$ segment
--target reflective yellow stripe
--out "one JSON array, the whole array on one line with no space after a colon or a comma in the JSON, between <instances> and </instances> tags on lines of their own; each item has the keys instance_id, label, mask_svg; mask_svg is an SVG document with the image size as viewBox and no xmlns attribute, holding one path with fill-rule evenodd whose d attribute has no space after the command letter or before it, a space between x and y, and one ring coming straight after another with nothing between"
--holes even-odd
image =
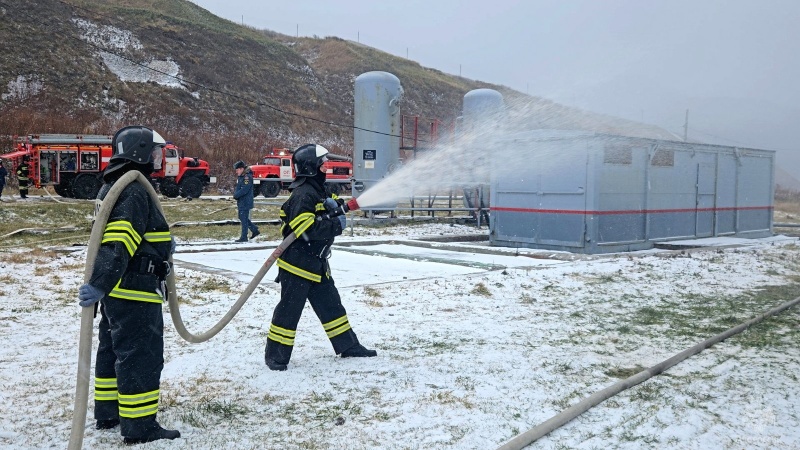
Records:
<instances>
[{"instance_id":1,"label":"reflective yellow stripe","mask_svg":"<svg viewBox=\"0 0 800 450\"><path fill-rule=\"evenodd\" d=\"M155 400L157 401L159 397L159 389L139 394L119 394L119 400L121 405L128 405L130 406Z\"/></svg>"},{"instance_id":2,"label":"reflective yellow stripe","mask_svg":"<svg viewBox=\"0 0 800 450\"><path fill-rule=\"evenodd\" d=\"M351 329L349 322L346 315L322 325L325 330L328 338L331 338L341 334Z\"/></svg>"},{"instance_id":3,"label":"reflective yellow stripe","mask_svg":"<svg viewBox=\"0 0 800 450\"><path fill-rule=\"evenodd\" d=\"M156 303L163 303L163 297L156 293L119 288L121 281L121 279L109 294L109 296L123 299Z\"/></svg>"},{"instance_id":4,"label":"reflective yellow stripe","mask_svg":"<svg viewBox=\"0 0 800 450\"><path fill-rule=\"evenodd\" d=\"M116 221L107 224L105 228L103 238L101 243L120 242L124 245L131 256L133 255L141 241L141 237L133 228L132 224L127 221Z\"/></svg>"},{"instance_id":5,"label":"reflective yellow stripe","mask_svg":"<svg viewBox=\"0 0 800 450\"><path fill-rule=\"evenodd\" d=\"M131 235L131 236L138 246L142 239L140 235L135 230L130 222L126 221L115 221L107 224L105 229L105 233L110 232L108 231L126 232Z\"/></svg>"},{"instance_id":6,"label":"reflective yellow stripe","mask_svg":"<svg viewBox=\"0 0 800 450\"><path fill-rule=\"evenodd\" d=\"M119 406L119 416L126 418L137 418L156 414L158 409L158 403L155 404L137 408L130 408Z\"/></svg>"},{"instance_id":7,"label":"reflective yellow stripe","mask_svg":"<svg viewBox=\"0 0 800 450\"><path fill-rule=\"evenodd\" d=\"M317 203L315 206L315 210L318 211L322 211L326 210L326 209L323 203Z\"/></svg>"},{"instance_id":8,"label":"reflective yellow stripe","mask_svg":"<svg viewBox=\"0 0 800 450\"><path fill-rule=\"evenodd\" d=\"M162 232L148 232L144 234L144 239L149 242L167 242L171 240L171 235L169 231L164 231Z\"/></svg>"},{"instance_id":9,"label":"reflective yellow stripe","mask_svg":"<svg viewBox=\"0 0 800 450\"><path fill-rule=\"evenodd\" d=\"M305 212L307 213L302 213L292 220L289 225L295 234L298 238L314 223L315 217L314 213Z\"/></svg>"},{"instance_id":10,"label":"reflective yellow stripe","mask_svg":"<svg viewBox=\"0 0 800 450\"><path fill-rule=\"evenodd\" d=\"M156 414L158 409L159 393L159 389L149 392L137 394L119 394L119 413L120 417L133 418Z\"/></svg>"},{"instance_id":11,"label":"reflective yellow stripe","mask_svg":"<svg viewBox=\"0 0 800 450\"><path fill-rule=\"evenodd\" d=\"M270 330L268 334L268 339L272 340L279 343L289 346L293 346L296 334L296 330L290 330L279 327L273 324L270 325Z\"/></svg>"},{"instance_id":12,"label":"reflective yellow stripe","mask_svg":"<svg viewBox=\"0 0 800 450\"><path fill-rule=\"evenodd\" d=\"M290 264L286 262L279 258L277 262L278 267L283 269L293 274L298 276L318 283L321 282L321 276L304 270Z\"/></svg>"},{"instance_id":13,"label":"reflective yellow stripe","mask_svg":"<svg viewBox=\"0 0 800 450\"><path fill-rule=\"evenodd\" d=\"M95 378L95 391L94 400L99 401L117 401L118 396L117 385L117 378Z\"/></svg>"},{"instance_id":14,"label":"reflective yellow stripe","mask_svg":"<svg viewBox=\"0 0 800 450\"><path fill-rule=\"evenodd\" d=\"M111 242L120 242L124 244L130 256L133 256L138 246L134 243L129 235L124 233L109 233L105 233L101 242L103 244Z\"/></svg>"}]
</instances>

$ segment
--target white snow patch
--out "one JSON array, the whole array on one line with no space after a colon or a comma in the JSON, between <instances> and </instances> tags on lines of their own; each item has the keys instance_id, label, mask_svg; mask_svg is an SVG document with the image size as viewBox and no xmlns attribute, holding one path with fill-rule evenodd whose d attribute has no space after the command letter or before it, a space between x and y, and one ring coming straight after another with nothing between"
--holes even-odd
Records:
<instances>
[{"instance_id":1,"label":"white snow patch","mask_svg":"<svg viewBox=\"0 0 800 450\"><path fill-rule=\"evenodd\" d=\"M19 75L15 80L10 81L7 85L7 92L2 94L0 97L3 100L7 100L15 98L22 99L28 98L33 96L40 92L43 88L43 82L32 76Z\"/></svg>"},{"instance_id":2,"label":"white snow patch","mask_svg":"<svg viewBox=\"0 0 800 450\"><path fill-rule=\"evenodd\" d=\"M153 82L163 86L185 89L180 74L180 66L170 58L163 60L151 59L147 62L136 62L133 58L102 50L95 52L101 57L108 68L124 82L139 82L144 83ZM100 47L123 51L130 50L143 50L143 45L132 32L111 26L100 25L81 19L73 19L74 23L84 32L82 36L84 40Z\"/></svg>"}]
</instances>

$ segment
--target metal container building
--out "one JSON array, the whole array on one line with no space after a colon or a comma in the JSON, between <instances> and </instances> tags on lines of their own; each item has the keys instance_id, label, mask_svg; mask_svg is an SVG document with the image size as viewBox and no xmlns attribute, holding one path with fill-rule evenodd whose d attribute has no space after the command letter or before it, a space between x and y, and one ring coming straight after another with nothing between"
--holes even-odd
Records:
<instances>
[{"instance_id":1,"label":"metal container building","mask_svg":"<svg viewBox=\"0 0 800 450\"><path fill-rule=\"evenodd\" d=\"M373 71L359 75L355 81L354 102L354 133L353 196L357 197L363 192L376 184L399 165L400 151L401 124L399 110L399 105L403 92L399 79L394 74L378 71Z\"/></svg>"},{"instance_id":2,"label":"metal container building","mask_svg":"<svg viewBox=\"0 0 800 450\"><path fill-rule=\"evenodd\" d=\"M503 138L495 144L515 154L513 167L505 167L501 157L493 168L491 189L490 241L492 245L549 249L591 254L648 249L662 241L722 236L758 238L772 235L775 151L568 131L532 131Z\"/></svg>"}]
</instances>

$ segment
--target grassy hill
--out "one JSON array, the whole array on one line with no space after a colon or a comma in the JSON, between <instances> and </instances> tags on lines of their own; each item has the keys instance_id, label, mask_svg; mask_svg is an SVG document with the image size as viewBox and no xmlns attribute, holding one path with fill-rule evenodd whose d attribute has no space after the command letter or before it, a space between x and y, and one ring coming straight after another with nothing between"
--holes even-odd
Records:
<instances>
[{"instance_id":1,"label":"grassy hill","mask_svg":"<svg viewBox=\"0 0 800 450\"><path fill-rule=\"evenodd\" d=\"M669 138L673 135L656 127L574 109L493 84L450 75L358 43L337 38L297 38L245 26L217 17L187 0L128 0L106 1L68 0L0 0L0 92L0 135L39 133L112 133L121 126L136 123L151 126L195 155L210 161L215 171L223 173L237 158L255 162L265 148L318 142L341 154L352 150L353 84L357 75L374 70L391 72L400 79L405 92L401 113L452 122L460 111L464 94L475 88L491 88L501 92L508 103L520 104L525 125L534 128L574 128L640 136Z\"/></svg>"}]
</instances>

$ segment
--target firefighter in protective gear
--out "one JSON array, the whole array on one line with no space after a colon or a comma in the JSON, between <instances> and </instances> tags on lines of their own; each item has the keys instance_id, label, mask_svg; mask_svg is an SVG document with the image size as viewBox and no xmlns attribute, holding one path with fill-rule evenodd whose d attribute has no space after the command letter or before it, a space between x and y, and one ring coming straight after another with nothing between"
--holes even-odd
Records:
<instances>
[{"instance_id":1,"label":"firefighter in protective gear","mask_svg":"<svg viewBox=\"0 0 800 450\"><path fill-rule=\"evenodd\" d=\"M26 157L20 164L17 168L16 173L17 178L18 182L19 192L20 197L23 199L27 198L29 181L29 163Z\"/></svg>"},{"instance_id":2,"label":"firefighter in protective gear","mask_svg":"<svg viewBox=\"0 0 800 450\"><path fill-rule=\"evenodd\" d=\"M320 145L308 144L297 149L292 156L296 176L289 188L291 195L280 209L281 231L284 237L294 232L297 238L276 261L279 271L278 280L281 285L281 299L274 311L268 334L265 352L265 361L270 370L286 370L292 353L296 331L306 300L310 302L324 329L336 353L342 357L373 357L378 353L361 345L349 321L329 269L328 260L333 239L342 233L343 224L338 217L321 220L316 218L326 213L325 201L338 205L343 201L325 191L326 169L324 165L328 151Z\"/></svg>"},{"instance_id":3,"label":"firefighter in protective gear","mask_svg":"<svg viewBox=\"0 0 800 450\"><path fill-rule=\"evenodd\" d=\"M163 367L163 327L162 304L166 294L165 281L169 271L173 240L166 220L144 186L136 181L124 188L110 214L89 282L78 291L81 305L88 308L100 300L99 346L97 351L95 377L95 416L97 429L114 428L118 423L126 445L180 437L179 431L163 429L156 420L159 401L160 378ZM157 132L143 126L129 126L118 131L112 141L113 156L103 174L104 183L96 199L98 209L114 183L127 171L138 170L148 177L153 170L153 152L160 152L165 141Z\"/></svg>"}]
</instances>

